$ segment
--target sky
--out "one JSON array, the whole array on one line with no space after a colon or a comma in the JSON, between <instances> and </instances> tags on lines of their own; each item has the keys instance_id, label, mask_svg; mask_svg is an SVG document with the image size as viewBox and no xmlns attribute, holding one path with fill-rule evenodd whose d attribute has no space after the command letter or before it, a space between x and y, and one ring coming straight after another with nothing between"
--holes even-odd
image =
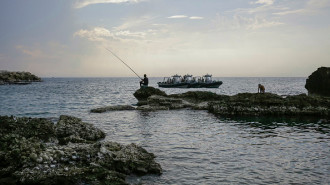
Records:
<instances>
[{"instance_id":1,"label":"sky","mask_svg":"<svg viewBox=\"0 0 330 185\"><path fill-rule=\"evenodd\" d=\"M307 77L320 66L330 67L330 0L0 0L0 70L19 71L28 71L42 77L132 77L136 75L106 49L111 50L140 75L146 74L151 77L162 77L177 74L183 75L188 73L197 76L201 76L207 73L217 77Z\"/></svg>"}]
</instances>

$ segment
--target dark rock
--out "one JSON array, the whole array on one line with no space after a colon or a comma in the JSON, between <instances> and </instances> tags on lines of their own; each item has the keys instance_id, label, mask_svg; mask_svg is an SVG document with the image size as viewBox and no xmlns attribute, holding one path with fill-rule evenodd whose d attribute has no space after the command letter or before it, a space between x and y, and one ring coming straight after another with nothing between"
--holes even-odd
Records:
<instances>
[{"instance_id":1,"label":"dark rock","mask_svg":"<svg viewBox=\"0 0 330 185\"><path fill-rule=\"evenodd\" d=\"M105 133L99 129L94 127L92 124L86 123L81 121L81 119L69 116L62 115L59 120L57 124L55 129L57 138L59 139L60 144L67 144L68 142L77 143L84 143L88 141L96 141L105 137Z\"/></svg>"},{"instance_id":2,"label":"dark rock","mask_svg":"<svg viewBox=\"0 0 330 185\"><path fill-rule=\"evenodd\" d=\"M224 115L253 115L257 116L264 115L277 115L302 116L306 115L309 116L313 116L330 117L330 98L314 97L310 97L303 94L301 95L289 96L285 98L274 94L268 93L262 94L244 93L232 96L229 101L214 101L209 103L208 110L214 113Z\"/></svg>"},{"instance_id":3,"label":"dark rock","mask_svg":"<svg viewBox=\"0 0 330 185\"><path fill-rule=\"evenodd\" d=\"M153 87L143 87L145 88L141 88L138 90L133 94L138 100L139 101L146 101L148 97L152 96L153 95L167 96L167 94L165 92Z\"/></svg>"},{"instance_id":4,"label":"dark rock","mask_svg":"<svg viewBox=\"0 0 330 185\"><path fill-rule=\"evenodd\" d=\"M330 117L330 98L324 97L312 97L304 94L284 97L270 93L241 93L231 96L214 94L216 93L197 91L192 91L181 94L177 94L165 96L153 95L148 97L143 106L139 106L136 110L152 111L159 110L180 109L185 108L201 110L208 110L214 113L224 115L253 115L257 116L264 115L280 115L305 116L303 115L312 116Z\"/></svg>"},{"instance_id":5,"label":"dark rock","mask_svg":"<svg viewBox=\"0 0 330 185\"><path fill-rule=\"evenodd\" d=\"M135 108L133 106L129 105L118 105L114 106L110 106L102 107L94 109L91 110L92 113L101 113L109 111L114 111L129 110L135 110Z\"/></svg>"},{"instance_id":6,"label":"dark rock","mask_svg":"<svg viewBox=\"0 0 330 185\"><path fill-rule=\"evenodd\" d=\"M6 184L91 184L126 184L125 179L126 175L133 173L138 175L142 175L151 173L156 174L161 174L162 170L159 164L154 161L155 155L134 144L128 145L124 145L114 142L101 142L96 140L104 137L104 133L90 124L82 122L81 119L69 116L61 116L58 123L54 125L53 123L45 119L18 118L16 117L0 116L0 182ZM71 138L65 141L59 145L58 140L60 141L64 138Z\"/></svg>"},{"instance_id":7,"label":"dark rock","mask_svg":"<svg viewBox=\"0 0 330 185\"><path fill-rule=\"evenodd\" d=\"M185 99L189 101L198 102L212 101L219 100L223 100L223 99L227 100L229 97L230 96L222 95L218 95L218 94L206 91L190 91L185 93L179 94L177 94L169 95L169 97Z\"/></svg>"},{"instance_id":8,"label":"dark rock","mask_svg":"<svg viewBox=\"0 0 330 185\"><path fill-rule=\"evenodd\" d=\"M308 94L311 95L327 96L330 97L330 67L320 67L314 72L310 75L306 81L306 83L305 87L308 91Z\"/></svg>"},{"instance_id":9,"label":"dark rock","mask_svg":"<svg viewBox=\"0 0 330 185\"><path fill-rule=\"evenodd\" d=\"M14 72L4 71L0 71L0 85L9 84L21 84L23 85L28 84L32 82L40 82L42 81L41 78L36 76L37 75L32 74L29 72Z\"/></svg>"}]
</instances>

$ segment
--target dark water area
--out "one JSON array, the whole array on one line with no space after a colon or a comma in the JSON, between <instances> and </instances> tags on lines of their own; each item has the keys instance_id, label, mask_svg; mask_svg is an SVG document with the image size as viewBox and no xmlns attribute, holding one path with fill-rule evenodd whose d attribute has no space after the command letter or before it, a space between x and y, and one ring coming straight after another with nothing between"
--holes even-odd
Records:
<instances>
[{"instance_id":1,"label":"dark water area","mask_svg":"<svg viewBox=\"0 0 330 185\"><path fill-rule=\"evenodd\" d=\"M134 184L142 183L147 184L330 184L329 121L320 118L300 117L224 117L211 114L206 111L182 110L158 111L154 112L130 111L109 112L100 114L90 113L89 109L111 105L136 104L137 100L131 95L139 88L138 79L134 78L45 78L44 82L21 86L10 85L0 86L0 115L8 115L51 118L55 121L62 114L76 116L104 130L108 134L105 139L125 144L136 143L157 155L156 161L161 164L164 171L161 176L148 175L140 177L134 176L127 177L128 182ZM266 91L286 96L307 93L304 87L306 78L214 78L224 81L219 89L197 89L222 94L231 95L244 92L257 92L257 84L261 83L266 87ZM162 89L168 94L187 92L193 89ZM150 78L150 85L156 87L156 83L163 78Z\"/></svg>"}]
</instances>

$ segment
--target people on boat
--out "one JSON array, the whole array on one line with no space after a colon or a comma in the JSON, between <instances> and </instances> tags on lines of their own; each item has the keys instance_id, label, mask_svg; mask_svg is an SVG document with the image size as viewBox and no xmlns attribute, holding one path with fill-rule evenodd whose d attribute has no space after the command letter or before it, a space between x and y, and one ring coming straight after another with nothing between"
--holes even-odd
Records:
<instances>
[{"instance_id":1,"label":"people on boat","mask_svg":"<svg viewBox=\"0 0 330 185\"><path fill-rule=\"evenodd\" d=\"M144 86L148 86L148 79L146 74L144 74L144 79L141 79L140 83L140 87Z\"/></svg>"},{"instance_id":2,"label":"people on boat","mask_svg":"<svg viewBox=\"0 0 330 185\"><path fill-rule=\"evenodd\" d=\"M258 93L265 93L265 87L263 85L259 84L258 85Z\"/></svg>"}]
</instances>

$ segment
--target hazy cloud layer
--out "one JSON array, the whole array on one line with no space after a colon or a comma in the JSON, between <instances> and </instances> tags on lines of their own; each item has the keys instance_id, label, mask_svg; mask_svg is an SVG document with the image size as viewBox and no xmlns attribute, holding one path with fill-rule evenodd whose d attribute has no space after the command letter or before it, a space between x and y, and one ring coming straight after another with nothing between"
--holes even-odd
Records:
<instances>
[{"instance_id":1,"label":"hazy cloud layer","mask_svg":"<svg viewBox=\"0 0 330 185\"><path fill-rule=\"evenodd\" d=\"M90 5L99 4L114 3L114 4L123 3L136 3L141 2L146 0L77 0L74 5L74 8L82 8Z\"/></svg>"},{"instance_id":2,"label":"hazy cloud layer","mask_svg":"<svg viewBox=\"0 0 330 185\"><path fill-rule=\"evenodd\" d=\"M318 67L329 65L330 57L330 21L326 18L330 16L330 0L254 0L242 1L238 0L222 1L207 0L203 1L179 0L83 0L61 1L10 1L0 1L1 28L0 33L0 69L13 70L27 70L43 76L131 76L133 75L103 48L110 48L134 68L138 73L146 73L150 76L168 76L174 73L184 74L188 72L198 76L210 72L215 76L307 76Z\"/></svg>"}]
</instances>

